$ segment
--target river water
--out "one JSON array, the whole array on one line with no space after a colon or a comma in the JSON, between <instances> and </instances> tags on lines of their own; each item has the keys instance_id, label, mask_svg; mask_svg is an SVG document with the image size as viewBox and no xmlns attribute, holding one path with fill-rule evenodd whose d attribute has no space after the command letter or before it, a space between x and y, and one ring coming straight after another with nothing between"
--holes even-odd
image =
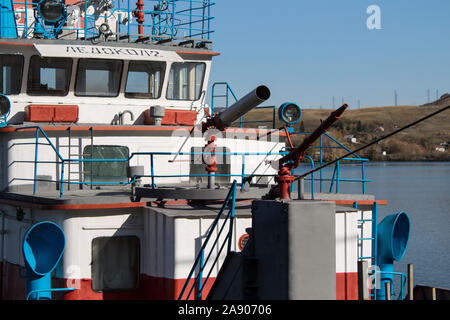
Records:
<instances>
[{"instance_id":1,"label":"river water","mask_svg":"<svg viewBox=\"0 0 450 320\"><path fill-rule=\"evenodd\" d=\"M372 180L366 184L366 193L375 195L376 200L388 200L388 205L379 206L378 223L387 215L404 211L408 214L411 222L411 230L408 248L402 260L394 264L395 271L407 273L407 264L412 263L414 267L414 285L420 284L450 289L450 162L370 162L365 165L366 178ZM355 179L361 179L361 166L351 165L344 166L340 165L340 178ZM339 186L340 193L362 193L361 183L349 182L345 183L341 182ZM333 165L324 169L324 178L331 178L334 166ZM330 182L324 182L324 192L329 192ZM310 192L310 182L306 181L305 185L306 191ZM296 173L304 172L310 168L302 167ZM319 192L319 184L315 183L315 189ZM314 177L319 178L318 171Z\"/></svg>"}]
</instances>

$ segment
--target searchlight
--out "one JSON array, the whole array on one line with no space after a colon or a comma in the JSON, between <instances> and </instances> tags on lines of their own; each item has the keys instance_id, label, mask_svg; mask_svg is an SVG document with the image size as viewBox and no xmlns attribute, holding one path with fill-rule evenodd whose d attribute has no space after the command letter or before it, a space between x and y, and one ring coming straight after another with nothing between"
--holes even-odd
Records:
<instances>
[{"instance_id":1,"label":"searchlight","mask_svg":"<svg viewBox=\"0 0 450 320\"><path fill-rule=\"evenodd\" d=\"M55 23L60 20L66 17L66 12L64 4L59 0L42 0L38 5L38 13L46 22L51 23Z\"/></svg>"},{"instance_id":2,"label":"searchlight","mask_svg":"<svg viewBox=\"0 0 450 320\"><path fill-rule=\"evenodd\" d=\"M11 107L10 101L6 95L0 94L0 127L2 127L6 126L7 122L7 116L9 115L10 111L10 105Z\"/></svg>"},{"instance_id":3,"label":"searchlight","mask_svg":"<svg viewBox=\"0 0 450 320\"><path fill-rule=\"evenodd\" d=\"M292 103L288 102L281 105L279 109L279 118L287 124L288 126L292 126L297 123L300 119L301 115L301 110L299 106L294 103Z\"/></svg>"}]
</instances>

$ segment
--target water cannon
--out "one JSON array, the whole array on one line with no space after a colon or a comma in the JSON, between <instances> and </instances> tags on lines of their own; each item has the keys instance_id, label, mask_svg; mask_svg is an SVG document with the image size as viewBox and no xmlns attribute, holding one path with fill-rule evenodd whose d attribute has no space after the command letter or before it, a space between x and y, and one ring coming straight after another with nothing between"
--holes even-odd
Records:
<instances>
[{"instance_id":1,"label":"water cannon","mask_svg":"<svg viewBox=\"0 0 450 320\"><path fill-rule=\"evenodd\" d=\"M214 127L220 130L223 130L231 125L235 121L236 121L244 115L263 102L267 100L270 96L270 92L269 88L263 85L260 85L245 96L226 109L215 116L210 118L202 124L202 131L205 132L210 128Z\"/></svg>"},{"instance_id":2,"label":"water cannon","mask_svg":"<svg viewBox=\"0 0 450 320\"><path fill-rule=\"evenodd\" d=\"M6 126L7 122L7 116L8 116L10 112L10 108L11 104L9 98L6 96L2 94L0 94L0 128Z\"/></svg>"},{"instance_id":3,"label":"water cannon","mask_svg":"<svg viewBox=\"0 0 450 320\"><path fill-rule=\"evenodd\" d=\"M345 110L346 110L349 105L345 104L331 113L326 120L322 121L320 125L308 136L304 140L301 145L293 149L286 155L273 163L274 167L279 170L278 174L274 180L279 184L272 189L266 197L268 199L274 199L279 197L281 199L290 199L290 186L295 178L291 175L291 171L299 165L301 159L303 159L308 148L340 118Z\"/></svg>"},{"instance_id":4,"label":"water cannon","mask_svg":"<svg viewBox=\"0 0 450 320\"><path fill-rule=\"evenodd\" d=\"M231 126L233 122L237 120L270 97L270 90L265 85L260 85L245 96L226 109L215 116L210 116L202 125L202 132L204 133L211 128L215 128L222 131ZM209 154L202 157L203 162L206 166L205 169L208 174L208 188L212 190L215 186L215 172L218 170L215 152L217 146L215 143L216 139L216 135L208 135L208 139L203 152Z\"/></svg>"}]
</instances>

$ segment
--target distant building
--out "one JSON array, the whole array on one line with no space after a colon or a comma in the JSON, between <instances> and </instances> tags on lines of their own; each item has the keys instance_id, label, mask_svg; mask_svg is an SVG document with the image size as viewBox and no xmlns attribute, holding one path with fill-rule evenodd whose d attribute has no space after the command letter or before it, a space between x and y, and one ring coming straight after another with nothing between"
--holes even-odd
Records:
<instances>
[{"instance_id":1,"label":"distant building","mask_svg":"<svg viewBox=\"0 0 450 320\"><path fill-rule=\"evenodd\" d=\"M444 152L448 149L449 145L448 141L447 143L442 143L438 146L435 149L435 150L440 152Z\"/></svg>"},{"instance_id":2,"label":"distant building","mask_svg":"<svg viewBox=\"0 0 450 320\"><path fill-rule=\"evenodd\" d=\"M346 141L352 143L356 143L357 141L356 137L353 135L345 135L344 137Z\"/></svg>"}]
</instances>

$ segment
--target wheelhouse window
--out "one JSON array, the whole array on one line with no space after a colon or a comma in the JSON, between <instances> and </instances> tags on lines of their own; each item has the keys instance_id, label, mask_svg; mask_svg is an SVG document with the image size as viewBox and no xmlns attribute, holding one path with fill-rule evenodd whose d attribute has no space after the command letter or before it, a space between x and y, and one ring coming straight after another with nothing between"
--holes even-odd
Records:
<instances>
[{"instance_id":1,"label":"wheelhouse window","mask_svg":"<svg viewBox=\"0 0 450 320\"><path fill-rule=\"evenodd\" d=\"M125 92L125 97L130 98L147 98L154 99L159 98L161 94L161 90L164 78L165 66L166 66L164 62L145 61L130 61Z\"/></svg>"},{"instance_id":2,"label":"wheelhouse window","mask_svg":"<svg viewBox=\"0 0 450 320\"><path fill-rule=\"evenodd\" d=\"M190 100L192 101L200 99L205 70L205 63L186 62L188 63L173 63L170 71L168 88L167 93L167 99L174 100Z\"/></svg>"},{"instance_id":3,"label":"wheelhouse window","mask_svg":"<svg viewBox=\"0 0 450 320\"><path fill-rule=\"evenodd\" d=\"M83 168L85 182L95 182L100 183L105 182L126 183L128 182L127 171L128 161L121 161L121 159L129 159L129 149L125 146L103 145L87 145L83 151L83 159L96 159L96 161L85 161ZM100 159L116 159L120 161L100 161Z\"/></svg>"},{"instance_id":4,"label":"wheelhouse window","mask_svg":"<svg viewBox=\"0 0 450 320\"><path fill-rule=\"evenodd\" d=\"M120 87L120 82L123 64L122 60L111 60L89 59L80 59L78 63L75 91L75 95L80 96L114 97L118 96Z\"/></svg>"},{"instance_id":5,"label":"wheelhouse window","mask_svg":"<svg viewBox=\"0 0 450 320\"><path fill-rule=\"evenodd\" d=\"M20 55L0 54L0 93L7 95L15 94L19 94L21 89L22 77L23 72L24 56Z\"/></svg>"},{"instance_id":6,"label":"wheelhouse window","mask_svg":"<svg viewBox=\"0 0 450 320\"><path fill-rule=\"evenodd\" d=\"M92 274L92 289L97 292L101 292L127 290L132 290L137 288L139 284L140 264L140 240L135 236L115 236L113 237L98 237L93 239L92 244L92 264L91 268Z\"/></svg>"},{"instance_id":7,"label":"wheelhouse window","mask_svg":"<svg viewBox=\"0 0 450 320\"><path fill-rule=\"evenodd\" d=\"M68 58L41 57L36 55L31 57L30 62L30 66L28 76L27 93L30 95L49 95L64 96L68 94L71 73L72 65L72 59Z\"/></svg>"}]
</instances>

